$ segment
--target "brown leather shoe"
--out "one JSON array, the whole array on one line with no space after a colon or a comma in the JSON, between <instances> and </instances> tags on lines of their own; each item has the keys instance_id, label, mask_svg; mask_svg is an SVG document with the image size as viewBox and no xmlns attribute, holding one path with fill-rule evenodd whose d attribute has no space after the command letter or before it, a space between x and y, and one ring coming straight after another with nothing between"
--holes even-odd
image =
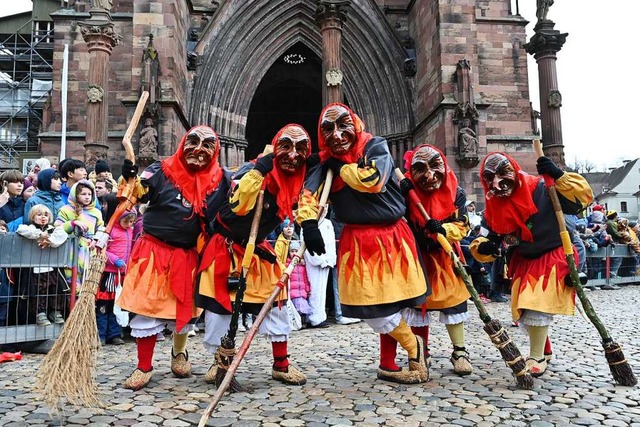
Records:
<instances>
[{"instance_id":1,"label":"brown leather shoe","mask_svg":"<svg viewBox=\"0 0 640 427\"><path fill-rule=\"evenodd\" d=\"M141 389L145 387L150 381L153 375L153 369L147 372L144 372L138 368L133 371L133 373L124 381L123 386L124 388L129 389L136 391Z\"/></svg>"},{"instance_id":2,"label":"brown leather shoe","mask_svg":"<svg viewBox=\"0 0 640 427\"><path fill-rule=\"evenodd\" d=\"M171 371L176 377L181 378L185 378L191 376L192 367L191 363L188 359L188 353L186 349L184 353L181 352L176 355L173 354L173 348L171 354L172 359L171 362Z\"/></svg>"},{"instance_id":3,"label":"brown leather shoe","mask_svg":"<svg viewBox=\"0 0 640 427\"><path fill-rule=\"evenodd\" d=\"M276 369L272 369L272 378L283 383L290 385L302 385L306 384L307 380L304 374L292 365L289 365L286 369L286 371L281 371Z\"/></svg>"}]
</instances>

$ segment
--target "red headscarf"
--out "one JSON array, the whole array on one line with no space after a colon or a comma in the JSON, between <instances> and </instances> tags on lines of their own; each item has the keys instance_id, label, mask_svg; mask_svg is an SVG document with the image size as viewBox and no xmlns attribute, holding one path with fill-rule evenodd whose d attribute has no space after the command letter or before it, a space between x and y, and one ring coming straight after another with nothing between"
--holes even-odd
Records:
<instances>
[{"instance_id":1,"label":"red headscarf","mask_svg":"<svg viewBox=\"0 0 640 427\"><path fill-rule=\"evenodd\" d=\"M360 157L362 157L365 143L374 137L371 134L364 132L364 124L360 118L348 107L341 103L331 103L324 107L320 115L318 126L318 142L320 151L319 155L322 163L332 156L346 163L356 163ZM326 144L321 129L322 119L326 111L330 108L335 106L339 106L345 108L349 113L354 124L356 138L356 142L351 148L349 152L339 156L332 155L330 148Z\"/></svg>"},{"instance_id":2,"label":"red headscarf","mask_svg":"<svg viewBox=\"0 0 640 427\"><path fill-rule=\"evenodd\" d=\"M405 176L413 182L410 171L410 167L415 153L421 148L428 147L438 152L443 160L445 167L445 173L443 178L443 182L439 189L432 192L426 192L421 190L419 186L414 185L416 194L431 218L442 221L454 214L456 210L455 201L457 193L458 182L455 173L451 170L443 153L437 147L427 144L423 144L406 153L404 157L406 171ZM409 215L412 221L424 226L426 222L418 209L413 203L409 203Z\"/></svg>"},{"instance_id":3,"label":"red headscarf","mask_svg":"<svg viewBox=\"0 0 640 427\"><path fill-rule=\"evenodd\" d=\"M170 157L161 162L161 169L171 182L180 192L185 199L192 204L194 214L201 215L206 205L206 197L214 191L218 186L223 176L223 170L220 166L218 160L220 149L220 140L216 133L208 126L200 125L192 128L183 136L175 153ZM206 168L196 172L192 170L188 167L184 157L183 149L187 137L192 131L199 127L204 127L210 129L214 134L216 138L216 148L212 160Z\"/></svg>"},{"instance_id":4,"label":"red headscarf","mask_svg":"<svg viewBox=\"0 0 640 427\"><path fill-rule=\"evenodd\" d=\"M306 174L306 163L304 163L300 169L294 174L287 174L274 164L274 169L265 177L265 188L272 194L276 195L277 204L279 209L278 214L281 220L284 220L287 216L293 220L293 206L298 200L299 194L302 188ZM290 123L281 128L273 138L272 141L274 152L277 151L279 140L286 128L293 126L298 127L304 131L308 142L307 153L311 155L311 145L310 138L306 130L300 125L294 123Z\"/></svg>"},{"instance_id":5,"label":"red headscarf","mask_svg":"<svg viewBox=\"0 0 640 427\"><path fill-rule=\"evenodd\" d=\"M539 181L544 178L530 175L523 171L515 160L506 154L501 152L492 152L487 155L483 161L480 172L481 178L485 169L485 163L488 157L494 154L498 154L503 156L509 160L515 171L515 175L517 180L515 189L509 197L503 198L494 197L488 198L486 196L489 190L485 181L481 179L484 190L486 201L486 206L484 217L487 223L492 230L499 234L510 234L520 232L520 238L525 241L532 241L533 237L531 232L525 222L534 214L539 211L533 201L533 193Z\"/></svg>"}]
</instances>

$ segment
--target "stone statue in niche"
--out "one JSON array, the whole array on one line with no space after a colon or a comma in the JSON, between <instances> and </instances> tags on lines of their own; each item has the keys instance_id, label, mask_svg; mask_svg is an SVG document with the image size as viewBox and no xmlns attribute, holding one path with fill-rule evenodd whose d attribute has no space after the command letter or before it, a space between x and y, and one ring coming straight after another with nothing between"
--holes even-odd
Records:
<instances>
[{"instance_id":1,"label":"stone statue in niche","mask_svg":"<svg viewBox=\"0 0 640 427\"><path fill-rule=\"evenodd\" d=\"M462 126L458 133L458 146L460 155L464 157L470 157L477 156L479 147L478 140L476 136L476 132L471 128L471 121L468 119L464 119L462 122Z\"/></svg>"},{"instance_id":2,"label":"stone statue in niche","mask_svg":"<svg viewBox=\"0 0 640 427\"><path fill-rule=\"evenodd\" d=\"M139 142L139 157L144 158L150 158L157 159L158 133L154 126L153 118L146 118L144 124L144 128L141 130Z\"/></svg>"}]
</instances>

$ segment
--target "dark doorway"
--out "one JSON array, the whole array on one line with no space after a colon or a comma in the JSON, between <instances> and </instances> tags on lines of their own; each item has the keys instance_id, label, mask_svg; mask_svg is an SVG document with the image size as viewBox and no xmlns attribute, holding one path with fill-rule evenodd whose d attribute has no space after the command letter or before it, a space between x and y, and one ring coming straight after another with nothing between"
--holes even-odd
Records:
<instances>
[{"instance_id":1,"label":"dark doorway","mask_svg":"<svg viewBox=\"0 0 640 427\"><path fill-rule=\"evenodd\" d=\"M254 159L272 139L280 128L289 123L296 123L302 125L310 135L313 147L313 152L317 152L317 121L322 108L322 66L321 59L303 43L299 42L294 45L278 58L265 75L257 89L251 104L247 120L246 137L248 144L246 151L246 160Z\"/></svg>"}]
</instances>

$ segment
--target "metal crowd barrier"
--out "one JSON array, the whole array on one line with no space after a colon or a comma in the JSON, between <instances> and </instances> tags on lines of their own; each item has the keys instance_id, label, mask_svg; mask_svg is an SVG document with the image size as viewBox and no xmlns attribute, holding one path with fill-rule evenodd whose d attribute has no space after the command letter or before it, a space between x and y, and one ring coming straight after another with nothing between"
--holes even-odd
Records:
<instances>
[{"instance_id":1,"label":"metal crowd barrier","mask_svg":"<svg viewBox=\"0 0 640 427\"><path fill-rule=\"evenodd\" d=\"M597 252L586 251L587 273L589 279L589 285L594 286L602 286L610 284L626 284L640 282L640 271L637 265L637 254L633 251L631 247L625 244L614 244L602 248L598 248ZM614 258L621 258L623 259L616 276L611 275L611 267Z\"/></svg>"},{"instance_id":2,"label":"metal crowd barrier","mask_svg":"<svg viewBox=\"0 0 640 427\"><path fill-rule=\"evenodd\" d=\"M70 288L64 278L64 268L77 270L77 240L72 235L64 244L57 248L40 249L35 241L13 233L0 236L0 344L6 344L54 339L58 337L64 324L54 322L55 311L59 311L65 320L76 296L71 295ZM36 316L43 303L50 325L42 326L36 324ZM52 269L45 282L44 277L34 273Z\"/></svg>"}]
</instances>

